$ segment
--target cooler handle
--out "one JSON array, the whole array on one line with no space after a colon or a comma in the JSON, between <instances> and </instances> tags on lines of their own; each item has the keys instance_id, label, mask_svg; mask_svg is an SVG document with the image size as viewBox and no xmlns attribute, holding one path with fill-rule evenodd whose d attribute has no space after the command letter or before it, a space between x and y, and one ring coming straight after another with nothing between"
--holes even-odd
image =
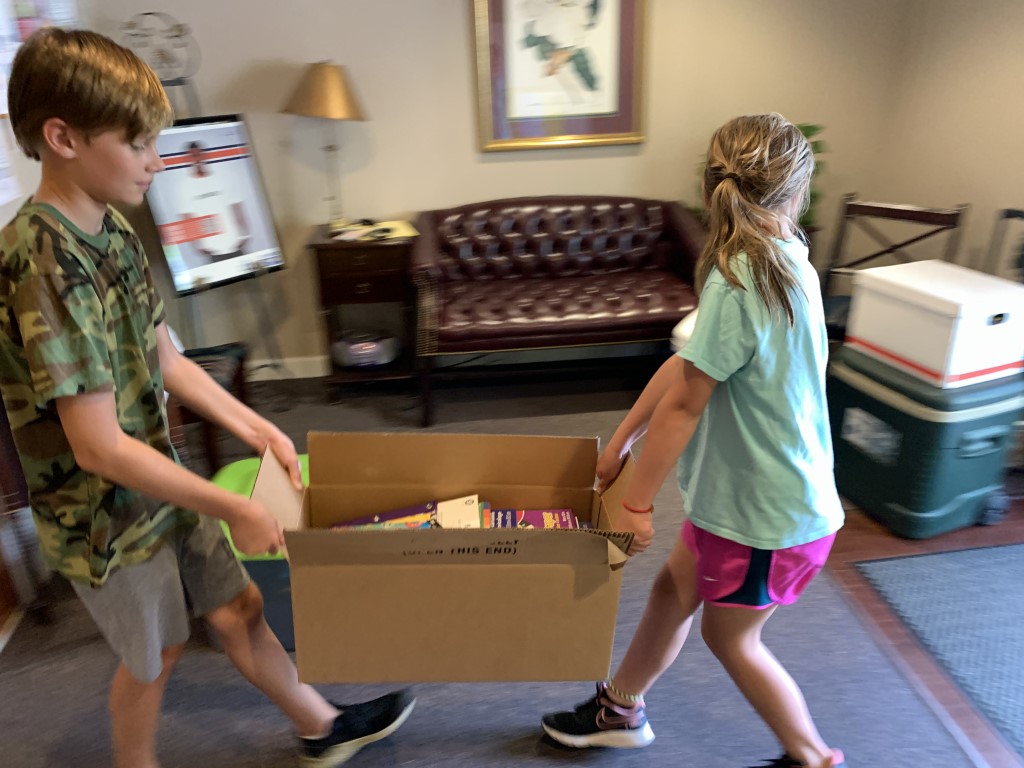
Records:
<instances>
[{"instance_id":1,"label":"cooler handle","mask_svg":"<svg viewBox=\"0 0 1024 768\"><path fill-rule=\"evenodd\" d=\"M1010 427L1005 425L984 428L964 433L961 438L959 448L959 458L974 458L984 456L999 450L1003 447L1006 438L1010 432Z\"/></svg>"}]
</instances>

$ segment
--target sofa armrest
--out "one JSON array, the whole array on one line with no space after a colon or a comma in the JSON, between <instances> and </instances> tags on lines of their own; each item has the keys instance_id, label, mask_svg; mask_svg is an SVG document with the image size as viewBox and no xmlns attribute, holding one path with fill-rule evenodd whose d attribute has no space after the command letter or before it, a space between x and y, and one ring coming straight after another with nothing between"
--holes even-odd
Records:
<instances>
[{"instance_id":1,"label":"sofa armrest","mask_svg":"<svg viewBox=\"0 0 1024 768\"><path fill-rule=\"evenodd\" d=\"M416 228L420 234L414 243L410 256L410 273L414 280L428 278L436 283L441 275L441 270L437 260L439 249L439 243L436 226L432 212L427 211L419 214L416 221Z\"/></svg>"},{"instance_id":2,"label":"sofa armrest","mask_svg":"<svg viewBox=\"0 0 1024 768\"><path fill-rule=\"evenodd\" d=\"M418 357L427 356L436 353L440 305L438 297L441 269L437 261L439 246L434 215L429 211L418 214L416 225L419 235L412 248L409 267L410 277L415 288L417 321L416 353Z\"/></svg>"},{"instance_id":3,"label":"sofa armrest","mask_svg":"<svg viewBox=\"0 0 1024 768\"><path fill-rule=\"evenodd\" d=\"M678 258L672 265L672 269L680 276L692 284L695 278L696 266L706 241L707 233L702 223L690 210L680 203L672 201L666 203L666 216L678 242Z\"/></svg>"}]
</instances>

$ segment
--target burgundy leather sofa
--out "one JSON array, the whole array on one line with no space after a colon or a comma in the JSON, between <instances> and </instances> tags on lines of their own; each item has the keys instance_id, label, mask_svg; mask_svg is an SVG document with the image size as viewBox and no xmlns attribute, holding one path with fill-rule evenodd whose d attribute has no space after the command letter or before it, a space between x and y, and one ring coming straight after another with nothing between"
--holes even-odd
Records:
<instances>
[{"instance_id":1,"label":"burgundy leather sofa","mask_svg":"<svg viewBox=\"0 0 1024 768\"><path fill-rule=\"evenodd\" d=\"M433 422L432 375L441 356L669 340L673 327L698 304L693 288L694 270L705 237L701 224L686 208L675 202L616 196L549 196L495 200L424 212L417 219L420 236L414 246L410 265L418 296L417 357L421 381L424 427Z\"/></svg>"}]
</instances>

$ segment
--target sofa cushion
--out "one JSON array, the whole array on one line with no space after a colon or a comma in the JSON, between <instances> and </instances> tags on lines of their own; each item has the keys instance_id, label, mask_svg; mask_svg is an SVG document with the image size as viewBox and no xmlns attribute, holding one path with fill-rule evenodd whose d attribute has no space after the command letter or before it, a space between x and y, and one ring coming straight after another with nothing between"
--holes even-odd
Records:
<instances>
[{"instance_id":1,"label":"sofa cushion","mask_svg":"<svg viewBox=\"0 0 1024 768\"><path fill-rule=\"evenodd\" d=\"M450 352L523 349L557 346L630 342L665 339L682 316L696 307L697 299L691 286L670 272L653 269L566 277L507 278L502 280L456 282L448 285L439 301L437 337L440 348Z\"/></svg>"}]
</instances>

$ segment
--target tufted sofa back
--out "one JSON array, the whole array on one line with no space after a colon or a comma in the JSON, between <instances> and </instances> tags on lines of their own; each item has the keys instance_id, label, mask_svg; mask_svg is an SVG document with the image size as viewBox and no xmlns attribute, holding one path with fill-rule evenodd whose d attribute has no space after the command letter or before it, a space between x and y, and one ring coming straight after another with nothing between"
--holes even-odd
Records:
<instances>
[{"instance_id":1,"label":"tufted sofa back","mask_svg":"<svg viewBox=\"0 0 1024 768\"><path fill-rule=\"evenodd\" d=\"M419 228L423 240L417 249L431 251L433 278L440 283L579 276L654 269L677 271L682 268L681 278L692 281L692 259L671 258L692 243L679 229L694 225L677 203L628 197L596 196L550 196L498 200L421 213Z\"/></svg>"}]
</instances>

